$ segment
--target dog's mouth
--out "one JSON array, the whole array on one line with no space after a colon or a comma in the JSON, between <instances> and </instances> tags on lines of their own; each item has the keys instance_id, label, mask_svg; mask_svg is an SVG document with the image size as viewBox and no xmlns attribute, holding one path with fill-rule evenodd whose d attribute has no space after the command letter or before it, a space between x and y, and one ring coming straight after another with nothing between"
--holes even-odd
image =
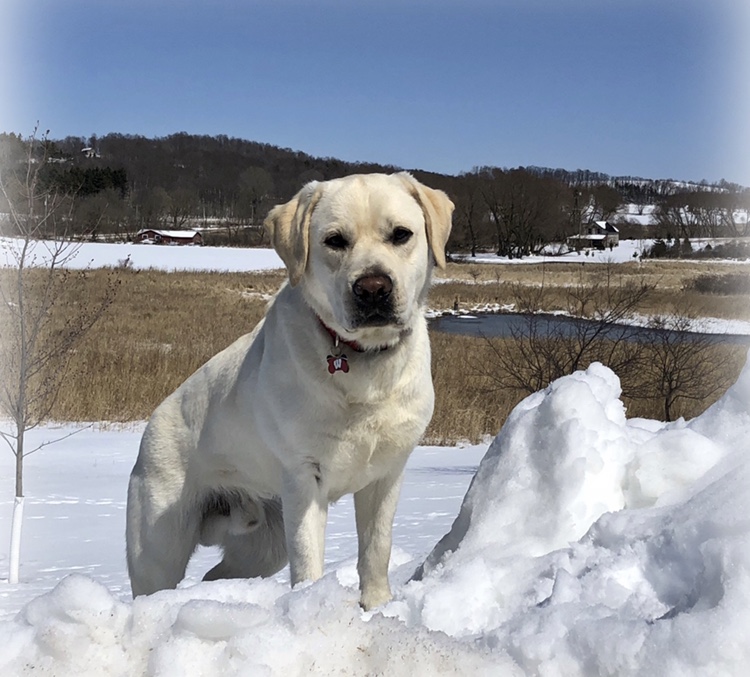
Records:
<instances>
[{"instance_id":1,"label":"dog's mouth","mask_svg":"<svg viewBox=\"0 0 750 677\"><path fill-rule=\"evenodd\" d=\"M352 328L355 329L371 327L381 327L392 326L397 327L403 324L397 316L391 309L385 310L372 310L366 311L359 309L353 314L352 321Z\"/></svg>"}]
</instances>

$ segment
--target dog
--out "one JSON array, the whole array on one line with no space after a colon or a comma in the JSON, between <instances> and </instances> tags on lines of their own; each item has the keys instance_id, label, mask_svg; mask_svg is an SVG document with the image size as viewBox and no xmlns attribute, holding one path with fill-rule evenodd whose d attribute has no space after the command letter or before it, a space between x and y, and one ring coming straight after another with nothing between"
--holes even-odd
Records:
<instances>
[{"instance_id":1,"label":"dog","mask_svg":"<svg viewBox=\"0 0 750 677\"><path fill-rule=\"evenodd\" d=\"M198 543L222 546L223 559L203 579L269 577L290 563L292 585L321 578L324 564L324 538L328 505L346 494L354 494L361 607L370 610L392 598L388 578L392 525L406 460L423 434L432 415L434 399L428 336L424 308L434 266L443 267L454 205L444 192L422 185L408 173L356 175L305 185L292 200L271 210L264 225L289 274L257 327L208 361L158 406L149 420L129 482L127 514L127 564L134 597L177 586Z\"/></svg>"}]
</instances>

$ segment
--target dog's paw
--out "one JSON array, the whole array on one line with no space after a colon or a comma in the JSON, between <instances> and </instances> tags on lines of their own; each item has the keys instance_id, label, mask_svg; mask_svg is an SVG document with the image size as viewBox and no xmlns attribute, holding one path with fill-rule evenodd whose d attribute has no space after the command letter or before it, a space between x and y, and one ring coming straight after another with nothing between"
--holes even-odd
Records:
<instances>
[{"instance_id":1,"label":"dog's paw","mask_svg":"<svg viewBox=\"0 0 750 677\"><path fill-rule=\"evenodd\" d=\"M385 604L392 599L392 595L389 586L384 586L372 587L366 590L362 590L360 601L360 605L364 611L369 611Z\"/></svg>"}]
</instances>

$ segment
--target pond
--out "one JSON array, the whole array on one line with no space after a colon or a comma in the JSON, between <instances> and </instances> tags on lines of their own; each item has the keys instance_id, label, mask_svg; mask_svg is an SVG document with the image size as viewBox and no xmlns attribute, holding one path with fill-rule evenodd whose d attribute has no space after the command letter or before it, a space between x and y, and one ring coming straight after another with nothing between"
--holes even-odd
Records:
<instances>
[{"instance_id":1,"label":"pond","mask_svg":"<svg viewBox=\"0 0 750 677\"><path fill-rule=\"evenodd\" d=\"M488 337L509 338L533 335L538 336L558 336L573 337L584 332L588 335L596 326L596 322L558 315L544 314L480 313L467 315L444 315L430 320L430 330L475 337ZM667 330L618 324L613 324L603 328L602 337L613 340L639 341L650 342L663 338ZM744 345L750 345L750 336L741 334L709 334L694 332L677 332L685 340L703 340L707 338L717 343L726 343Z\"/></svg>"}]
</instances>

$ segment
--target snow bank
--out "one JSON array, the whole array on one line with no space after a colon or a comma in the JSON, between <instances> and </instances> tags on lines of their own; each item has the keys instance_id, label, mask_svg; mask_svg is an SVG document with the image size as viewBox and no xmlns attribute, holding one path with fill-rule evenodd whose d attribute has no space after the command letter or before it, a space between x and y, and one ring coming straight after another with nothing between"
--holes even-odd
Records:
<instances>
[{"instance_id":1,"label":"snow bank","mask_svg":"<svg viewBox=\"0 0 750 677\"><path fill-rule=\"evenodd\" d=\"M745 675L750 660L750 363L733 388L700 418L669 424L625 417L618 378L601 364L557 381L519 404L489 449L467 493L455 523L419 568L417 580L410 580L418 561L397 550L392 573L396 599L374 614L358 609L355 563L350 559L333 567L322 580L290 590L279 580L206 582L125 602L86 576L74 575L26 606L13 621L0 625L0 675L267 675L342 674L663 675Z\"/></svg>"},{"instance_id":2,"label":"snow bank","mask_svg":"<svg viewBox=\"0 0 750 677\"><path fill-rule=\"evenodd\" d=\"M357 604L358 592L340 585L332 575L312 586L290 593L286 586L272 580L251 583L238 581L204 584L193 589L172 591L137 599L130 605L114 600L104 587L81 575L70 575L51 593L30 603L20 615L14 632L2 634L0 653L7 660L1 674L26 675L153 675L181 677L188 675L223 675L393 674L451 674L457 665L488 674L494 662L488 652L477 651L463 643L425 629L405 630L401 622L379 615L365 622Z\"/></svg>"},{"instance_id":3,"label":"snow bank","mask_svg":"<svg viewBox=\"0 0 750 677\"><path fill-rule=\"evenodd\" d=\"M719 402L694 421L668 424L636 419L626 422L617 376L600 364L561 380L519 404L483 459L453 526L428 557L398 602L391 604L404 619L512 655L527 674L740 675L750 666L750 520L750 362L735 385Z\"/></svg>"}]
</instances>

